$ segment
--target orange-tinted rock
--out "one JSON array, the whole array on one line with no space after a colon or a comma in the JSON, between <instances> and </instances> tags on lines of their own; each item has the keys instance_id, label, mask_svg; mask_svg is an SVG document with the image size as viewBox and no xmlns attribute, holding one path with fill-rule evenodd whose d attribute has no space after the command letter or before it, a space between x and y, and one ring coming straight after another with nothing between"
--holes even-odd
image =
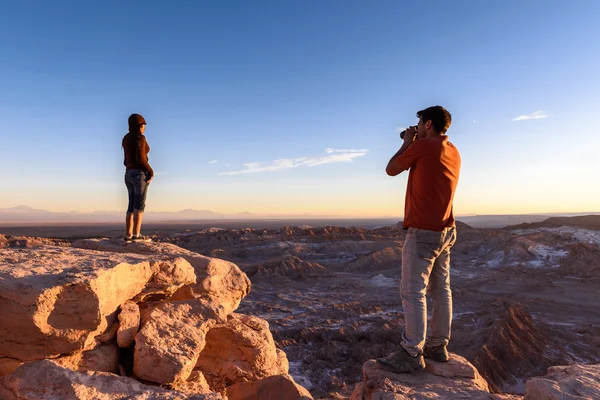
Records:
<instances>
[{"instance_id":1,"label":"orange-tinted rock","mask_svg":"<svg viewBox=\"0 0 600 400\"><path fill-rule=\"evenodd\" d=\"M209 331L206 337L206 345L198 360L197 367L204 373L214 389L220 385L229 385L240 382L256 380L273 375L288 374L289 367L285 353L277 350L267 322L259 318L240 314L233 314L228 317L227 323L216 326Z\"/></svg>"},{"instance_id":2,"label":"orange-tinted rock","mask_svg":"<svg viewBox=\"0 0 600 400\"><path fill-rule=\"evenodd\" d=\"M227 398L230 400L312 400L313 398L309 392L301 386L296 384L291 376L285 374L272 376L257 381L238 383L227 388Z\"/></svg>"},{"instance_id":3,"label":"orange-tinted rock","mask_svg":"<svg viewBox=\"0 0 600 400\"><path fill-rule=\"evenodd\" d=\"M118 319L119 319L119 328L117 334L117 342L119 347L126 348L132 345L140 326L140 313L138 305L131 301L125 301L121 307Z\"/></svg>"},{"instance_id":4,"label":"orange-tinted rock","mask_svg":"<svg viewBox=\"0 0 600 400\"><path fill-rule=\"evenodd\" d=\"M551 400L574 399L600 399L600 364L594 365L580 365L558 366L549 368L545 376L533 378L529 379L526 383L526 390L525 399L530 400Z\"/></svg>"},{"instance_id":5,"label":"orange-tinted rock","mask_svg":"<svg viewBox=\"0 0 600 400\"><path fill-rule=\"evenodd\" d=\"M20 249L9 248L0 250L0 311L0 357L9 357L24 360L30 360L53 357L95 347L95 336L104 332L115 319L119 305L142 290L152 275L150 264L142 258L129 255L100 254L96 252L60 247L46 246L42 248Z\"/></svg>"},{"instance_id":6,"label":"orange-tinted rock","mask_svg":"<svg viewBox=\"0 0 600 400\"><path fill-rule=\"evenodd\" d=\"M384 369L374 360L367 361L363 366L363 381L356 386L351 398L353 400L366 400L385 399L404 400L425 398L454 399L483 399L488 400L492 398L486 382L479 374L474 366L461 356L451 354L451 360L447 363L438 363L427 359L427 370L418 373L406 374L395 374Z\"/></svg>"},{"instance_id":7,"label":"orange-tinted rock","mask_svg":"<svg viewBox=\"0 0 600 400\"><path fill-rule=\"evenodd\" d=\"M142 316L142 326L135 338L134 365L134 374L141 379L163 384L187 381L205 344L206 333L215 323L215 312L208 306L197 300L187 302L173 303L160 303L146 314Z\"/></svg>"},{"instance_id":8,"label":"orange-tinted rock","mask_svg":"<svg viewBox=\"0 0 600 400\"><path fill-rule=\"evenodd\" d=\"M202 395L187 395L182 393L144 384L129 378L103 372L95 372L79 373L60 366L48 360L43 360L25 364L9 375L0 378L0 399L5 400L43 399L70 400L104 400L125 399L148 400L217 400L223 397L217 393Z\"/></svg>"},{"instance_id":9,"label":"orange-tinted rock","mask_svg":"<svg viewBox=\"0 0 600 400\"><path fill-rule=\"evenodd\" d=\"M91 371L118 373L119 371L119 350L115 342L112 343L102 344L95 349L81 352L77 352L74 354L60 357L54 360L55 363L71 370L80 372Z\"/></svg>"},{"instance_id":10,"label":"orange-tinted rock","mask_svg":"<svg viewBox=\"0 0 600 400\"><path fill-rule=\"evenodd\" d=\"M174 300L186 300L194 298L212 299L219 302L224 308L226 314L230 314L238 307L240 302L250 291L250 279L235 264L221 259L207 257L168 243L125 243L121 241L96 239L83 239L74 242L72 246L106 252L131 253L145 255L150 255L155 259L171 259L175 257L183 257L192 265L196 276L196 283L184 286L177 290L172 298Z\"/></svg>"},{"instance_id":11,"label":"orange-tinted rock","mask_svg":"<svg viewBox=\"0 0 600 400\"><path fill-rule=\"evenodd\" d=\"M184 382L177 382L171 386L175 390L176 390L185 394L207 394L212 392L208 383L202 372L194 370L188 379Z\"/></svg>"}]
</instances>

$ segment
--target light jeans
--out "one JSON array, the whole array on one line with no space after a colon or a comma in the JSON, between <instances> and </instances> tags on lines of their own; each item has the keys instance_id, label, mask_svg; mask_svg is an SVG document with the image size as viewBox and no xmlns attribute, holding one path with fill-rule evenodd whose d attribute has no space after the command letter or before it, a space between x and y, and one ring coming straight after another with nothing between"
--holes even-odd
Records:
<instances>
[{"instance_id":1,"label":"light jeans","mask_svg":"<svg viewBox=\"0 0 600 400\"><path fill-rule=\"evenodd\" d=\"M448 227L441 232L412 228L408 229L402 252L402 274L401 293L405 322L405 330L402 336L402 345L409 354L414 357L422 353L426 341L427 323L427 311L426 292L428 291L433 305L430 336L426 345L433 347L441 345L447 345L450 339L452 316L452 296L450 286L450 251L456 240L456 227Z\"/></svg>"}]
</instances>

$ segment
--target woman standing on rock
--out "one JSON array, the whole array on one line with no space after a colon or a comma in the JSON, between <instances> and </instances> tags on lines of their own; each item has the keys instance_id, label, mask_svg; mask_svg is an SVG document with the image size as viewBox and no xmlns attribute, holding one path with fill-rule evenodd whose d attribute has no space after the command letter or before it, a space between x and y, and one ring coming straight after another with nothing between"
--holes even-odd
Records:
<instances>
[{"instance_id":1,"label":"woman standing on rock","mask_svg":"<svg viewBox=\"0 0 600 400\"><path fill-rule=\"evenodd\" d=\"M128 205L126 217L126 235L124 240L127 242L148 241L151 239L140 234L146 197L148 187L154 176L154 172L149 164L147 155L150 149L144 134L146 126L146 121L140 114L133 114L128 118L129 131L124 137L122 141L122 145L124 152L124 165L126 166L125 181L128 192Z\"/></svg>"}]
</instances>

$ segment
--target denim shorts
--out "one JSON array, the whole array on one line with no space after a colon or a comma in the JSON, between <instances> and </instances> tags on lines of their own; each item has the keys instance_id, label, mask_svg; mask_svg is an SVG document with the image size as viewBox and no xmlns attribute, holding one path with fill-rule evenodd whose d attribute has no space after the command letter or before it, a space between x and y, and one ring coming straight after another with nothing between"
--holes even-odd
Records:
<instances>
[{"instance_id":1,"label":"denim shorts","mask_svg":"<svg viewBox=\"0 0 600 400\"><path fill-rule=\"evenodd\" d=\"M147 178L147 172L142 170L127 170L125 174L125 182L128 192L128 204L127 213L132 213L135 211L143 212L145 209L146 196L148 187Z\"/></svg>"}]
</instances>

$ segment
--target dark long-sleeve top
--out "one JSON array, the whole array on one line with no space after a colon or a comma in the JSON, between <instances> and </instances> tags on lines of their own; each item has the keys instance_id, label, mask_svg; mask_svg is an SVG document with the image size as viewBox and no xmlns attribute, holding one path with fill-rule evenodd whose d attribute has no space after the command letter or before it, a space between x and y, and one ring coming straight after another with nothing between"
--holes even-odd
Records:
<instances>
[{"instance_id":1,"label":"dark long-sleeve top","mask_svg":"<svg viewBox=\"0 0 600 400\"><path fill-rule=\"evenodd\" d=\"M148 161L148 155L150 148L144 135L129 133L124 136L122 141L122 145L124 152L124 164L127 170L136 169L144 170L149 174L148 179L152 178L154 176L154 172Z\"/></svg>"}]
</instances>

